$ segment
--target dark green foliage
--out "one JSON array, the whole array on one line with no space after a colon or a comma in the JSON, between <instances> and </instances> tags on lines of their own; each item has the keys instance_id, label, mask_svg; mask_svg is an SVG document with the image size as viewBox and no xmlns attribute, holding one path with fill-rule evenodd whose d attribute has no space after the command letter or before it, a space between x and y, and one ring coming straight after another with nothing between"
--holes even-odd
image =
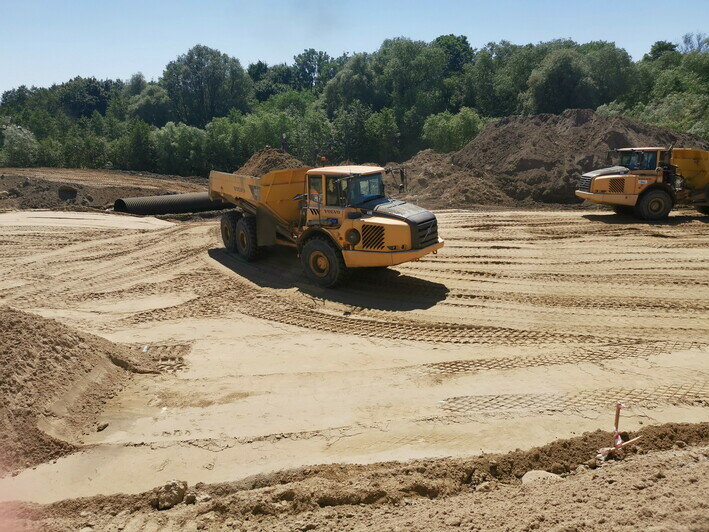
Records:
<instances>
[{"instance_id":1,"label":"dark green foliage","mask_svg":"<svg viewBox=\"0 0 709 532\"><path fill-rule=\"evenodd\" d=\"M595 107L598 97L598 90L591 76L587 61L579 52L567 49L561 49L551 53L544 59L539 67L532 72L528 82L529 88L525 95L525 107L531 113L559 113L566 109Z\"/></svg>"},{"instance_id":2,"label":"dark green foliage","mask_svg":"<svg viewBox=\"0 0 709 532\"><path fill-rule=\"evenodd\" d=\"M473 138L488 119L521 113L560 112L568 108L592 107L605 114L625 114L647 122L709 137L709 42L705 34L686 34L678 44L658 40L638 63L614 43L599 41L580 44L565 39L519 46L503 40L474 51L465 36L443 35L429 43L403 38L385 40L376 52L333 57L311 48L295 56L292 64L251 63L245 71L236 58L199 44L167 65L160 80L149 83L140 72L125 81L78 77L48 88L20 86L1 95L0 102L0 158L3 164L123 168L185 175L206 174L210 169L235 170L255 151L268 145L280 148L283 134L289 151L309 165L325 155L330 161L385 162L406 159L424 147L449 152L460 148Z\"/></svg>"},{"instance_id":3,"label":"dark green foliage","mask_svg":"<svg viewBox=\"0 0 709 532\"><path fill-rule=\"evenodd\" d=\"M131 98L128 108L128 114L135 117L139 118L149 124L160 127L170 120L173 114L171 101L166 90L162 87L156 84L149 84L141 92Z\"/></svg>"},{"instance_id":4,"label":"dark green foliage","mask_svg":"<svg viewBox=\"0 0 709 532\"><path fill-rule=\"evenodd\" d=\"M174 105L178 118L187 124L203 127L214 117L225 116L231 108L247 111L252 91L252 82L237 59L202 45L198 45L167 65L161 81Z\"/></svg>"}]
</instances>

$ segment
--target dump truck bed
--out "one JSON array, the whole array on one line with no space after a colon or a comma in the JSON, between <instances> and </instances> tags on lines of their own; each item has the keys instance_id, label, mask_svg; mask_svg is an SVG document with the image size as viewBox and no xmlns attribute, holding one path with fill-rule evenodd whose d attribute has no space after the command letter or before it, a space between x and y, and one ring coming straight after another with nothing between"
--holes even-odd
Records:
<instances>
[{"instance_id":1,"label":"dump truck bed","mask_svg":"<svg viewBox=\"0 0 709 532\"><path fill-rule=\"evenodd\" d=\"M303 168L279 170L271 172L259 177L240 174L211 171L209 177L209 195L211 199L231 203L244 211L257 217L258 237L259 245L269 245L275 243L275 234L292 241L293 228L299 223L301 202L294 197L305 191L306 172L311 168Z\"/></svg>"},{"instance_id":2,"label":"dump truck bed","mask_svg":"<svg viewBox=\"0 0 709 532\"><path fill-rule=\"evenodd\" d=\"M687 188L699 191L709 186L709 152L704 150L697 149L677 148L672 151L672 163L678 167L677 172L683 176Z\"/></svg>"}]
</instances>

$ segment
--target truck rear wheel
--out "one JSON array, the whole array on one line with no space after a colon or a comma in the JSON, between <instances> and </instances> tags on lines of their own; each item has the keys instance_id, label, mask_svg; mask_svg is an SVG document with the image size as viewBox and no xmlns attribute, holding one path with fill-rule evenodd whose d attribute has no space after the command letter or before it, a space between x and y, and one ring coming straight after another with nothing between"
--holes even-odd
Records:
<instances>
[{"instance_id":1,"label":"truck rear wheel","mask_svg":"<svg viewBox=\"0 0 709 532\"><path fill-rule=\"evenodd\" d=\"M236 224L235 239L236 250L243 259L250 262L256 260L260 254L260 250L257 245L256 218L253 216L246 216L239 219Z\"/></svg>"},{"instance_id":2,"label":"truck rear wheel","mask_svg":"<svg viewBox=\"0 0 709 532\"><path fill-rule=\"evenodd\" d=\"M635 207L635 215L646 220L659 220L667 218L673 206L673 201L670 195L666 192L662 190L651 190L640 197Z\"/></svg>"},{"instance_id":3,"label":"truck rear wheel","mask_svg":"<svg viewBox=\"0 0 709 532\"><path fill-rule=\"evenodd\" d=\"M313 237L305 243L301 252L301 262L304 270L308 278L317 284L324 287L333 287L345 281L349 275L349 271L344 262L341 252L334 245L324 238L320 237Z\"/></svg>"},{"instance_id":4,"label":"truck rear wheel","mask_svg":"<svg viewBox=\"0 0 709 532\"><path fill-rule=\"evenodd\" d=\"M220 229L223 242L226 249L231 252L236 252L236 226L238 221L242 215L240 212L233 211L225 213L221 216Z\"/></svg>"}]
</instances>

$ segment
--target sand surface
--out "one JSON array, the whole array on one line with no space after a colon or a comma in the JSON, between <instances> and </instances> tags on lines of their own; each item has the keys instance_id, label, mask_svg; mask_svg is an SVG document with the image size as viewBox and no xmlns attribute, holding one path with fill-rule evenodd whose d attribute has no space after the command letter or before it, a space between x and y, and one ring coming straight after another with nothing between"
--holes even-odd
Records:
<instances>
[{"instance_id":1,"label":"sand surface","mask_svg":"<svg viewBox=\"0 0 709 532\"><path fill-rule=\"evenodd\" d=\"M709 321L708 219L690 211L678 211L665 223L647 224L605 213L497 211L440 211L440 234L448 244L439 254L383 272L362 272L344 289L326 290L308 285L291 250L275 249L261 262L249 265L226 253L221 244L217 220L176 223L107 214L29 212L0 215L0 303L58 320L73 328L149 353L162 369L161 375L135 375L121 392L107 402L97 422L108 423L106 429L77 435L69 442L81 451L0 479L0 498L43 502L99 494L142 492L175 477L192 483L230 481L259 473L317 463L366 463L525 449L590 430L611 428L614 401L628 401L622 423L627 430L661 422L707 421Z\"/></svg>"}]
</instances>

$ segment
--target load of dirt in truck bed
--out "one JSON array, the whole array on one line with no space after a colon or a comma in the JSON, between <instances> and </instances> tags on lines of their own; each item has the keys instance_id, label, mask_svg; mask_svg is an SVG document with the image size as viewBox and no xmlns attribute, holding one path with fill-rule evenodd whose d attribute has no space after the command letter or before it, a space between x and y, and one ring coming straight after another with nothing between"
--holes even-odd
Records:
<instances>
[{"instance_id":1,"label":"load of dirt in truck bed","mask_svg":"<svg viewBox=\"0 0 709 532\"><path fill-rule=\"evenodd\" d=\"M247 162L240 168L235 173L259 177L271 171L290 168L296 168L306 166L298 159L284 151L276 148L266 147L253 154Z\"/></svg>"},{"instance_id":2,"label":"load of dirt in truck bed","mask_svg":"<svg viewBox=\"0 0 709 532\"><path fill-rule=\"evenodd\" d=\"M37 209L68 210L103 210L112 206L117 198L203 191L206 186L206 178L180 178L176 176L163 176L156 174L99 170L44 168L1 168L0 173L0 210Z\"/></svg>"},{"instance_id":3,"label":"load of dirt in truck bed","mask_svg":"<svg viewBox=\"0 0 709 532\"><path fill-rule=\"evenodd\" d=\"M23 467L29 467L73 451L76 447L65 440L84 430L95 430L96 416L103 401L118 390L131 371L152 371L150 366L135 360L127 349L95 336L77 332L53 320L7 307L0 308L0 474Z\"/></svg>"},{"instance_id":4,"label":"load of dirt in truck bed","mask_svg":"<svg viewBox=\"0 0 709 532\"><path fill-rule=\"evenodd\" d=\"M521 201L530 199L536 202L551 203L574 203L578 201L574 194L578 178L581 174L594 169L611 166L609 151L624 147L667 146L674 144L678 147L709 149L709 143L698 137L646 124L621 116L602 116L589 109L571 109L559 115L545 114L533 116L511 116L488 124L479 135L463 148L451 156L451 163L466 169L473 175L497 187L514 200Z\"/></svg>"},{"instance_id":5,"label":"load of dirt in truck bed","mask_svg":"<svg viewBox=\"0 0 709 532\"><path fill-rule=\"evenodd\" d=\"M709 423L692 424L669 424L645 428L624 438L642 436L636 446L626 448L605 463L594 458L599 448L610 444L612 437L609 432L597 431L528 450L458 459L435 459L367 464L338 464L306 467L256 476L232 483L188 485L177 480L149 492L133 495L98 496L62 501L47 505L16 503L0 505L0 518L17 525L69 529L85 527L138 529L160 527L176 529L187 526L210 529L223 527L250 530L373 529L457 529L461 526L468 530L554 528L559 530L608 529L632 525L634 529L652 526L707 523L701 493L707 486Z\"/></svg>"}]
</instances>

